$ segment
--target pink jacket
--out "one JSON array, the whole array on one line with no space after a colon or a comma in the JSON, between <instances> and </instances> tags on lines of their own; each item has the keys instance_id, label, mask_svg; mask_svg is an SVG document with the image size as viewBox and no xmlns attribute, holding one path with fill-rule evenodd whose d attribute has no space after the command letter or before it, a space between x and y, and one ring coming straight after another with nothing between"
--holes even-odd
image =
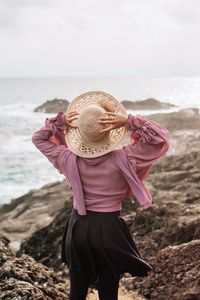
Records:
<instances>
[{"instance_id":1,"label":"pink jacket","mask_svg":"<svg viewBox=\"0 0 200 300\"><path fill-rule=\"evenodd\" d=\"M169 147L169 134L167 129L159 125L159 124L140 115L132 116L134 115L129 114L125 126L130 132L131 143L120 148L115 149L109 154L118 169L121 171L129 186L129 191L123 196L135 196L140 206L147 208L152 205L152 198L150 193L143 183L144 178L146 177L152 165L161 157L166 153ZM32 141L39 150L45 155L58 171L68 179L73 191L73 205L78 211L79 215L87 215L84 197L84 194L80 178L77 162L77 156L69 150L65 142L64 135L64 131L67 130L67 126L64 121L64 112L59 112L56 117L50 119L46 117L45 126L33 134Z\"/></svg>"}]
</instances>

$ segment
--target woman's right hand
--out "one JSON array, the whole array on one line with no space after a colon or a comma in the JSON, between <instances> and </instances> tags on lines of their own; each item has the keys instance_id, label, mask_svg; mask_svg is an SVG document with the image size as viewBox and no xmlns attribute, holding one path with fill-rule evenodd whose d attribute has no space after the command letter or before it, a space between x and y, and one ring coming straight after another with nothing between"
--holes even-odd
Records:
<instances>
[{"instance_id":1,"label":"woman's right hand","mask_svg":"<svg viewBox=\"0 0 200 300\"><path fill-rule=\"evenodd\" d=\"M73 128L78 128L78 126L74 124L70 123L73 121L78 119L79 113L75 111L70 111L72 112L66 113L64 115L64 120L67 126L69 126Z\"/></svg>"}]
</instances>

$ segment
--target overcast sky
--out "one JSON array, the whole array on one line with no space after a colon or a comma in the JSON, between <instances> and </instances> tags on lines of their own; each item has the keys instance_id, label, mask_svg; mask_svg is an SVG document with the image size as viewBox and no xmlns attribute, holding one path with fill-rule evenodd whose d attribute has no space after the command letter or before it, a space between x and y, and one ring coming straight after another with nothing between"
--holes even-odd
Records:
<instances>
[{"instance_id":1,"label":"overcast sky","mask_svg":"<svg viewBox=\"0 0 200 300\"><path fill-rule=\"evenodd\" d=\"M159 76L200 76L200 0L194 0L69 0L0 0L0 77L63 76L78 75L102 75Z\"/></svg>"}]
</instances>

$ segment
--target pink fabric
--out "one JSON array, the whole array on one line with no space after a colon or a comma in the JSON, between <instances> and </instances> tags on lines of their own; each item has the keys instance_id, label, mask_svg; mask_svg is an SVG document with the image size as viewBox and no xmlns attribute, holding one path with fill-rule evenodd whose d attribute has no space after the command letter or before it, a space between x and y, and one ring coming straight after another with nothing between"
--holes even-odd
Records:
<instances>
[{"instance_id":1,"label":"pink fabric","mask_svg":"<svg viewBox=\"0 0 200 300\"><path fill-rule=\"evenodd\" d=\"M129 190L129 186L122 173L116 165L112 158L111 153L109 153L98 158L88 159L83 159L78 156L77 162L84 195L84 199L87 210L100 211L104 212L108 211L112 211L121 210L122 206L122 200L124 196Z\"/></svg>"},{"instance_id":2,"label":"pink fabric","mask_svg":"<svg viewBox=\"0 0 200 300\"><path fill-rule=\"evenodd\" d=\"M134 116L129 114L125 126L130 132L131 143L126 145L98 158L86 159L77 156L69 150L65 142L64 133L67 127L64 121L64 112L59 112L55 118L46 119L45 126L33 134L32 140L36 147L45 155L58 171L68 179L73 191L73 205L78 211L80 215L86 215L86 210L105 211L113 211L120 210L123 198L127 195L129 196L134 195L139 203L143 208L149 208L152 204L152 198L148 190L143 183L143 179L147 176L151 166L161 157L165 154L169 147L169 137L168 130L158 124L139 115Z\"/></svg>"}]
</instances>

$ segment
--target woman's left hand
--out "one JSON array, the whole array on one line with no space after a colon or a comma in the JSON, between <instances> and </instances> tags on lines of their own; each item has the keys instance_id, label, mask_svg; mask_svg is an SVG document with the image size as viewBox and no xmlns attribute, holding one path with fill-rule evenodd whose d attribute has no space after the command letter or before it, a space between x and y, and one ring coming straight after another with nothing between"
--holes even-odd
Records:
<instances>
[{"instance_id":1,"label":"woman's left hand","mask_svg":"<svg viewBox=\"0 0 200 300\"><path fill-rule=\"evenodd\" d=\"M104 125L111 125L99 131L102 132L103 132L118 128L124 125L128 118L128 116L123 115L112 112L108 112L104 113L104 116L100 117L99 118L98 123Z\"/></svg>"},{"instance_id":2,"label":"woman's left hand","mask_svg":"<svg viewBox=\"0 0 200 300\"><path fill-rule=\"evenodd\" d=\"M116 112L117 108L117 105L113 103L111 103L107 101L100 99L96 101L107 111L110 112Z\"/></svg>"}]
</instances>

